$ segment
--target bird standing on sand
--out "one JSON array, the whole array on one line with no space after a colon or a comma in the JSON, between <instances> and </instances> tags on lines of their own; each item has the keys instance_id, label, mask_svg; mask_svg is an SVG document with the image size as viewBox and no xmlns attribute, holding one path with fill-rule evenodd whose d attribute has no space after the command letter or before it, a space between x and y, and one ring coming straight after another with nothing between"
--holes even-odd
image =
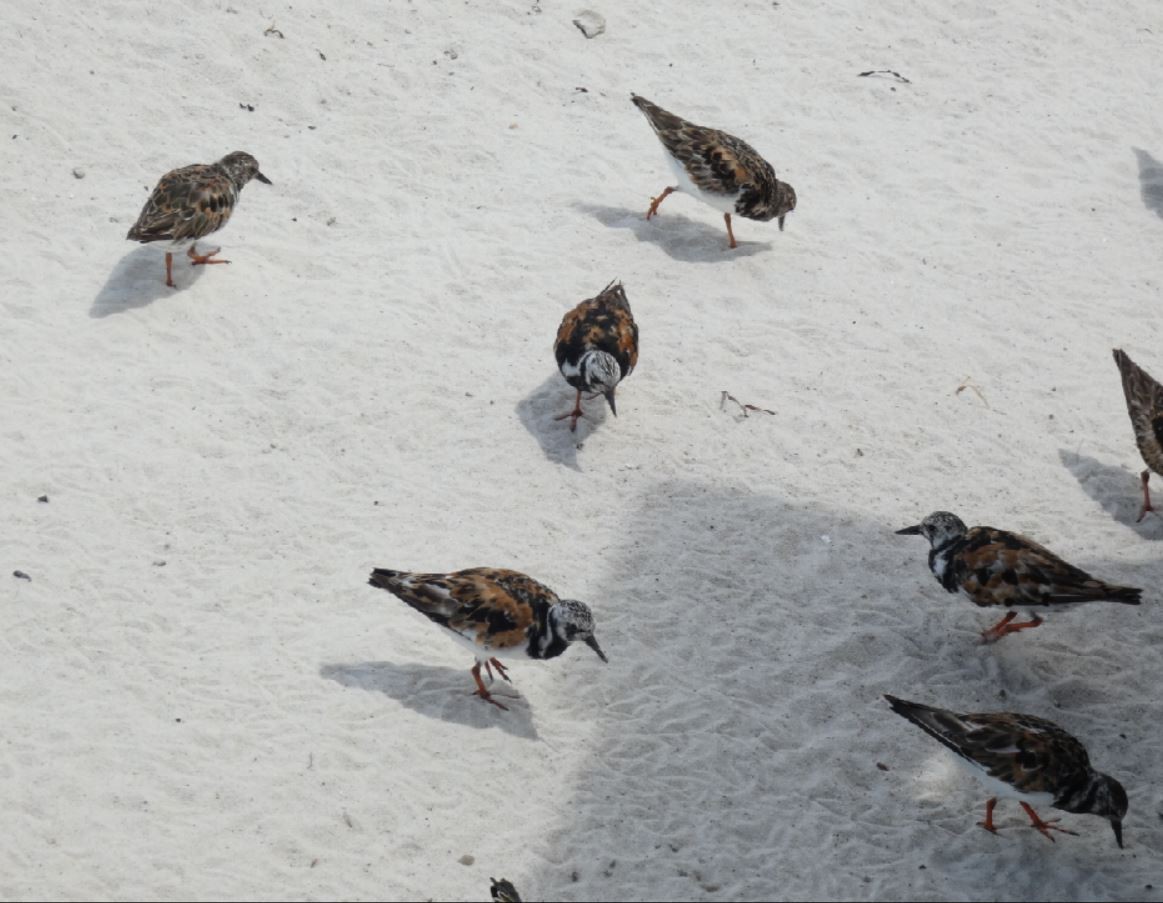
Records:
<instances>
[{"instance_id":1,"label":"bird standing on sand","mask_svg":"<svg viewBox=\"0 0 1163 903\"><path fill-rule=\"evenodd\" d=\"M260 172L257 160L246 152L232 152L214 164L196 164L173 170L160 179L127 235L127 239L145 243L160 241L172 242L166 253L166 286L175 287L172 275L173 252L185 249L192 265L227 264L228 260L213 259L220 249L201 254L197 253L196 242L225 226L237 205L242 188L253 178L270 185L270 180Z\"/></svg>"},{"instance_id":2,"label":"bird standing on sand","mask_svg":"<svg viewBox=\"0 0 1163 903\"><path fill-rule=\"evenodd\" d=\"M720 130L695 125L636 95L632 95L632 101L644 114L665 148L677 182L653 199L646 215L648 220L657 213L658 207L669 194L679 190L690 194L724 214L731 249L737 248L731 222L732 214L755 220L768 221L778 216L779 229L783 232L786 215L796 208L796 193L790 184L778 180L772 166L744 141Z\"/></svg>"},{"instance_id":3,"label":"bird standing on sand","mask_svg":"<svg viewBox=\"0 0 1163 903\"><path fill-rule=\"evenodd\" d=\"M560 371L568 383L577 390L574 411L558 416L558 420L571 418L570 431L575 431L578 418L582 416L581 399L583 391L604 395L616 417L615 390L620 381L630 374L636 364L638 355L638 330L621 282L611 282L598 296L581 302L565 315L560 325L554 346L555 357Z\"/></svg>"},{"instance_id":4,"label":"bird standing on sand","mask_svg":"<svg viewBox=\"0 0 1163 903\"><path fill-rule=\"evenodd\" d=\"M901 535L922 535L930 541L929 566L939 583L950 593L963 592L979 607L1055 607L1095 601L1110 601L1136 605L1140 604L1141 589L1108 584L1094 578L1028 538L1007 531L985 526L968 527L956 516L948 512L934 512L917 525L895 531ZM1032 614L1029 622L1011 624L1017 613L1010 610L1003 619L982 634L983 642L993 642L1009 633L1041 625L1043 618Z\"/></svg>"},{"instance_id":5,"label":"bird standing on sand","mask_svg":"<svg viewBox=\"0 0 1163 903\"><path fill-rule=\"evenodd\" d=\"M1030 826L1054 842L1051 831L1074 835L1078 833L1057 826L1058 819L1042 820L1032 807L1050 805L1070 813L1099 815L1110 820L1119 847L1123 848L1122 821L1129 807L1125 790L1117 780L1092 768L1085 747L1069 733L1046 719L1015 713L988 713L962 714L900 699L886 694L892 709L934 737L957 755L958 760L995 794L987 801L985 819L977 824L995 834L999 832L992 820L998 796L1017 798L1031 821Z\"/></svg>"},{"instance_id":6,"label":"bird standing on sand","mask_svg":"<svg viewBox=\"0 0 1163 903\"><path fill-rule=\"evenodd\" d=\"M446 574L404 572L377 568L372 573L368 584L389 591L434 622L448 629L456 640L470 649L478 661L470 671L478 687L474 694L503 710L508 708L492 698L481 679L480 670L483 664L491 680L494 666L502 678L511 682L497 655L523 653L534 660L558 657L575 641L583 641L606 663L607 659L594 637L594 623L590 608L578 600L561 600L553 591L527 575L511 570L488 567L468 569Z\"/></svg>"},{"instance_id":7,"label":"bird standing on sand","mask_svg":"<svg viewBox=\"0 0 1163 903\"><path fill-rule=\"evenodd\" d=\"M1144 499L1138 519L1140 522L1148 511L1153 511L1148 488L1148 483L1151 471L1163 476L1163 386L1139 367L1121 349L1114 349L1113 354L1121 374L1128 409L1141 455L1148 467L1140 474Z\"/></svg>"}]
</instances>

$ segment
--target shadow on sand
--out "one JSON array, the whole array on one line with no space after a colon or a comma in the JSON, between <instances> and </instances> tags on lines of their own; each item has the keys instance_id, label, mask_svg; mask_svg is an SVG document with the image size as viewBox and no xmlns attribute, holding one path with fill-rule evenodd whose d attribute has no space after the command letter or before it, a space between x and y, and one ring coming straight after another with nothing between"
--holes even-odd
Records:
<instances>
[{"instance_id":1,"label":"shadow on sand","mask_svg":"<svg viewBox=\"0 0 1163 903\"><path fill-rule=\"evenodd\" d=\"M396 700L408 708L428 717L480 729L498 728L515 736L536 740L538 736L527 701L510 685L497 686L498 680L489 691L510 710L503 711L473 696L472 679L467 668L462 670L418 664L399 664L387 661L345 664L325 664L320 669L320 675L348 687L380 692Z\"/></svg>"},{"instance_id":2,"label":"shadow on sand","mask_svg":"<svg viewBox=\"0 0 1163 903\"><path fill-rule=\"evenodd\" d=\"M1147 208L1163 219L1163 164L1149 153L1138 148L1133 148L1138 162L1142 202Z\"/></svg>"},{"instance_id":3,"label":"shadow on sand","mask_svg":"<svg viewBox=\"0 0 1163 903\"><path fill-rule=\"evenodd\" d=\"M1059 457L1063 465L1070 471L1084 491L1102 507L1112 518L1135 532L1144 539L1163 540L1163 520L1158 513L1150 513L1140 522L1135 522L1141 509L1142 497L1140 487L1139 472L1105 464L1095 459L1059 448Z\"/></svg>"},{"instance_id":4,"label":"shadow on sand","mask_svg":"<svg viewBox=\"0 0 1163 903\"><path fill-rule=\"evenodd\" d=\"M663 211L650 221L646 221L643 210L635 210L580 203L572 205L577 209L592 216L608 228L629 229L639 241L657 245L674 260L689 263L706 263L719 264L771 250L771 242L738 241L738 230L748 221L733 217L738 245L733 251L728 247L726 230L720 217L717 227L670 212Z\"/></svg>"},{"instance_id":5,"label":"shadow on sand","mask_svg":"<svg viewBox=\"0 0 1163 903\"><path fill-rule=\"evenodd\" d=\"M605 401L600 397L588 401L583 395L582 406L585 415L579 419L576 432L570 432L567 420L555 420L557 416L571 410L576 393L558 373L553 373L536 389L516 405L516 413L526 429L538 442L546 458L552 462L579 471L578 452L585 439L604 424L610 413Z\"/></svg>"},{"instance_id":6,"label":"shadow on sand","mask_svg":"<svg viewBox=\"0 0 1163 903\"><path fill-rule=\"evenodd\" d=\"M191 287L208 267L191 265L180 254L175 256L173 269L176 288L170 288L165 283L164 248L146 245L134 248L116 264L92 303L89 316L97 319L146 306L163 297L172 297Z\"/></svg>"}]
</instances>

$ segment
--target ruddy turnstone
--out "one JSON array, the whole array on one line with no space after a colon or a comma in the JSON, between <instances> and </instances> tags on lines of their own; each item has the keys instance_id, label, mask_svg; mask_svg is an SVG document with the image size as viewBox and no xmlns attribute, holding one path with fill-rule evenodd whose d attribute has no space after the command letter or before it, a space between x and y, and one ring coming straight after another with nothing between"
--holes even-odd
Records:
<instances>
[{"instance_id":1,"label":"ruddy turnstone","mask_svg":"<svg viewBox=\"0 0 1163 903\"><path fill-rule=\"evenodd\" d=\"M226 225L234 210L243 187L253 178L270 185L270 180L260 172L257 160L246 152L232 152L214 164L196 164L173 170L160 179L126 238L143 243L158 241L172 241L165 255L167 287L175 287L172 276L173 252L184 249L192 264L227 264L228 260L213 259L220 249L201 254L197 253L196 242Z\"/></svg>"},{"instance_id":2,"label":"ruddy turnstone","mask_svg":"<svg viewBox=\"0 0 1163 903\"><path fill-rule=\"evenodd\" d=\"M1019 799L1034 828L1053 841L1051 830L1074 835L1078 833L1057 826L1058 818L1043 822L1031 805L1050 805L1070 813L1099 815L1110 820L1119 847L1123 848L1122 821L1129 806L1125 790L1117 780L1092 769L1086 749L1077 739L1050 721L1033 716L1014 713L980 713L962 714L899 699L885 694L893 710L908 719L957 754L959 763L964 765L995 794L987 801L985 819L977 824L997 834L992 815L999 796Z\"/></svg>"},{"instance_id":3,"label":"ruddy turnstone","mask_svg":"<svg viewBox=\"0 0 1163 903\"><path fill-rule=\"evenodd\" d=\"M922 535L930 541L929 566L939 582L950 594L962 590L977 606L1032 607L1062 606L1095 601L1110 601L1139 605L1141 589L1107 584L1066 562L1042 546L1021 535L986 526L967 527L958 517L948 512L934 512L917 525L895 531L902 535ZM982 634L984 642L992 642L1009 633L1038 626L1043 619L1031 613L1029 622L1011 624L1017 613L1010 610L1003 619Z\"/></svg>"},{"instance_id":4,"label":"ruddy turnstone","mask_svg":"<svg viewBox=\"0 0 1163 903\"><path fill-rule=\"evenodd\" d=\"M508 682L507 668L495 657L499 654L522 652L532 659L550 659L562 654L573 641L583 641L604 661L608 661L594 637L594 621L589 607L577 600L561 600L552 590L525 574L501 568L473 568L445 574L405 572L378 568L371 573L369 584L389 591L433 621L448 629L456 639L471 649L477 660L471 671L478 688L474 694L502 709L508 708L492 698L481 679L480 670L483 664L491 680L493 667Z\"/></svg>"},{"instance_id":5,"label":"ruddy turnstone","mask_svg":"<svg viewBox=\"0 0 1163 903\"><path fill-rule=\"evenodd\" d=\"M1140 522L1147 512L1155 510L1151 504L1148 485L1151 470L1163 476L1163 386L1139 367L1121 349L1114 349L1113 354L1121 374L1128 409L1141 455L1149 469L1142 470L1141 479L1144 501L1138 518Z\"/></svg>"},{"instance_id":6,"label":"ruddy turnstone","mask_svg":"<svg viewBox=\"0 0 1163 903\"><path fill-rule=\"evenodd\" d=\"M582 416L581 399L583 391L604 395L616 417L615 390L620 381L632 372L638 358L638 330L621 282L611 282L597 297L583 301L565 315L560 325L554 346L555 357L560 370L568 383L578 391L574 410L555 419L571 418L570 430L575 431L578 418Z\"/></svg>"},{"instance_id":7,"label":"ruddy turnstone","mask_svg":"<svg viewBox=\"0 0 1163 903\"><path fill-rule=\"evenodd\" d=\"M790 184L777 180L774 169L749 144L723 131L695 125L663 109L644 98L632 94L632 101L645 115L665 148L677 182L653 199L645 218L650 219L667 196L676 190L689 193L724 214L731 249L737 248L730 219L733 213L749 219L768 221L777 217L780 230L784 230L785 216L796 208L796 193Z\"/></svg>"},{"instance_id":8,"label":"ruddy turnstone","mask_svg":"<svg viewBox=\"0 0 1163 903\"><path fill-rule=\"evenodd\" d=\"M522 903L521 898L512 883L505 879L497 879L490 877L491 884L490 891L492 898L495 903Z\"/></svg>"}]
</instances>

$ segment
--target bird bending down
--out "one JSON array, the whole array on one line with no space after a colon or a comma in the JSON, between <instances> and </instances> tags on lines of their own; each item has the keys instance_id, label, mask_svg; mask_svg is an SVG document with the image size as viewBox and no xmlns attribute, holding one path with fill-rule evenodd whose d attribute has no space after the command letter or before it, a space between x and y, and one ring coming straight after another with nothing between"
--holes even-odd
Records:
<instances>
[{"instance_id":1,"label":"bird bending down","mask_svg":"<svg viewBox=\"0 0 1163 903\"><path fill-rule=\"evenodd\" d=\"M789 183L778 180L773 167L746 142L720 130L698 126L671 113L640 96L632 95L632 102L643 112L665 149L677 182L653 199L646 215L647 221L657 214L659 206L673 192L680 191L690 194L723 213L731 250L737 247L732 227L732 214L755 220L768 221L778 217L779 228L783 232L786 215L796 208L796 193Z\"/></svg>"},{"instance_id":2,"label":"bird bending down","mask_svg":"<svg viewBox=\"0 0 1163 903\"><path fill-rule=\"evenodd\" d=\"M935 512L916 525L896 531L899 535L923 535L930 543L929 566L937 580L949 593L964 592L976 605L984 607L1064 607L1086 602L1109 601L1140 605L1141 589L1108 584L1071 565L1039 544L1021 535L986 526L967 527L959 518L948 512ZM1012 623L1018 613L1012 611L981 635L984 642L993 642L1010 633L1039 626L1044 620L1033 613L1029 622Z\"/></svg>"},{"instance_id":3,"label":"bird bending down","mask_svg":"<svg viewBox=\"0 0 1163 903\"><path fill-rule=\"evenodd\" d=\"M622 283L610 282L598 296L583 301L566 314L560 325L554 345L555 357L560 371L566 380L577 392L574 409L556 419L570 418L570 430L575 432L578 419L582 416L581 401L583 391L603 395L616 417L615 388L635 367L638 356L638 331Z\"/></svg>"},{"instance_id":4,"label":"bird bending down","mask_svg":"<svg viewBox=\"0 0 1163 903\"><path fill-rule=\"evenodd\" d=\"M1138 366L1121 349L1114 349L1113 354L1120 371L1128 410L1139 449L1148 469L1143 470L1140 476L1143 495L1143 503L1137 521L1141 522L1148 511L1154 511L1150 498L1148 484L1151 471L1163 476L1163 386Z\"/></svg>"},{"instance_id":5,"label":"bird bending down","mask_svg":"<svg viewBox=\"0 0 1163 903\"><path fill-rule=\"evenodd\" d=\"M201 254L197 253L197 241L225 226L237 205L241 189L253 178L270 185L270 180L260 172L257 160L246 152L234 152L211 164L196 164L173 170L162 177L146 202L136 222L128 232L127 239L145 243L160 241L172 242L166 252L166 286L176 287L172 276L173 253L184 248L193 265L226 264L229 260L213 259L220 249Z\"/></svg>"},{"instance_id":6,"label":"bird bending down","mask_svg":"<svg viewBox=\"0 0 1163 903\"><path fill-rule=\"evenodd\" d=\"M561 655L574 640L586 643L604 662L608 660L595 639L592 612L582 601L560 599L553 591L527 575L512 570L484 567L442 574L408 572L377 568L371 574L368 584L388 591L447 630L477 658L471 672L477 687L473 694L505 711L507 707L493 699L480 676L482 664L491 678L494 666L507 682L507 668L495 656L502 654L523 654L532 659L549 659Z\"/></svg>"},{"instance_id":7,"label":"bird bending down","mask_svg":"<svg viewBox=\"0 0 1163 903\"><path fill-rule=\"evenodd\" d=\"M1042 820L1032 807L1050 805L1070 813L1097 815L1109 819L1119 847L1123 848L1122 821L1129 807L1124 787L1112 777L1092 769L1085 746L1067 732L1046 719L1015 713L988 713L962 714L903 700L886 694L892 709L938 740L959 757L958 761L995 794L987 801L985 819L977 824L994 834L999 833L992 816L999 796L1017 798L1031 822L1030 826L1054 842L1051 830L1076 836L1076 832L1057 826L1058 819Z\"/></svg>"}]
</instances>

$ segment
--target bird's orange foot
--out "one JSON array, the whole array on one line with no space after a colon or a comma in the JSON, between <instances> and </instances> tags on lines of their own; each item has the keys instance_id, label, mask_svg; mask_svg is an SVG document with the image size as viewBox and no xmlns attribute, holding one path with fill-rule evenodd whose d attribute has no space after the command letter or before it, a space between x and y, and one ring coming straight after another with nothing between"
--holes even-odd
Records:
<instances>
[{"instance_id":1,"label":"bird's orange foot","mask_svg":"<svg viewBox=\"0 0 1163 903\"><path fill-rule=\"evenodd\" d=\"M507 682L512 683L511 679L508 677L507 672L508 668L501 663L497 658L493 657L486 663L486 667L491 664L492 666L496 668L501 678Z\"/></svg>"},{"instance_id":2,"label":"bird's orange foot","mask_svg":"<svg viewBox=\"0 0 1163 903\"><path fill-rule=\"evenodd\" d=\"M476 691L472 691L471 695L479 696L481 698L485 701L505 711L509 711L508 707L494 699L490 693L484 688L482 687Z\"/></svg>"},{"instance_id":3,"label":"bird's orange foot","mask_svg":"<svg viewBox=\"0 0 1163 903\"><path fill-rule=\"evenodd\" d=\"M990 832L995 834L999 833L993 822L993 812L997 802L997 797L987 800L985 820L976 823Z\"/></svg>"},{"instance_id":4,"label":"bird's orange foot","mask_svg":"<svg viewBox=\"0 0 1163 903\"><path fill-rule=\"evenodd\" d=\"M1026 629L1037 627L1043 623L1043 619L1037 616L1032 616L1032 620L1016 624L1011 623L1016 616L1016 612L1009 612L1002 620L981 634L983 644L989 644L997 641L1006 635Z\"/></svg>"},{"instance_id":5,"label":"bird's orange foot","mask_svg":"<svg viewBox=\"0 0 1163 903\"><path fill-rule=\"evenodd\" d=\"M221 259L214 259L214 256L221 252L221 248L217 248L205 254L200 254L196 253L196 245L192 245L187 251L187 255L191 260L191 265L228 264L232 261Z\"/></svg>"},{"instance_id":6,"label":"bird's orange foot","mask_svg":"<svg viewBox=\"0 0 1163 903\"><path fill-rule=\"evenodd\" d=\"M470 671L477 685L477 690L473 691L473 695L477 695L485 701L505 711L508 711L508 707L494 700L484 685L480 677L481 661L477 662ZM486 661L486 668L488 664Z\"/></svg>"},{"instance_id":7,"label":"bird's orange foot","mask_svg":"<svg viewBox=\"0 0 1163 903\"><path fill-rule=\"evenodd\" d=\"M573 411L560 415L554 418L556 420L563 420L570 417L570 431L575 432L578 419L584 415L579 404Z\"/></svg>"},{"instance_id":8,"label":"bird's orange foot","mask_svg":"<svg viewBox=\"0 0 1163 903\"><path fill-rule=\"evenodd\" d=\"M1026 812L1031 821L1029 827L1037 830L1052 842L1056 842L1050 832L1054 831L1079 837L1078 833L1058 826L1057 824L1060 819L1043 820L1037 814L1027 803L1023 802L1020 804Z\"/></svg>"},{"instance_id":9,"label":"bird's orange foot","mask_svg":"<svg viewBox=\"0 0 1163 903\"><path fill-rule=\"evenodd\" d=\"M651 204L648 210L645 218L648 220L657 214L658 208L665 198L677 189L673 187L667 187L660 195L652 199Z\"/></svg>"}]
</instances>

